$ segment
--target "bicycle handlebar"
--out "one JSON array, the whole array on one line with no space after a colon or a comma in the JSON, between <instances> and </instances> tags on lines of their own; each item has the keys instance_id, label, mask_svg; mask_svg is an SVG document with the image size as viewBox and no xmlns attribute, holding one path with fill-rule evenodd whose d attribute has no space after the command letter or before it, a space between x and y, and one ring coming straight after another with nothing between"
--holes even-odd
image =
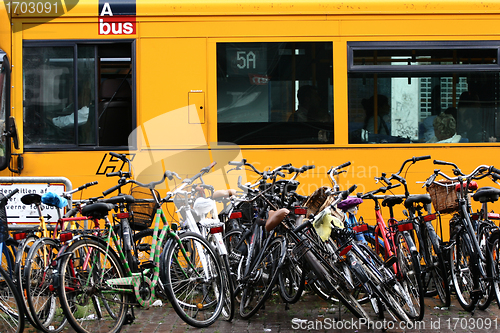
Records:
<instances>
[{"instance_id":1,"label":"bicycle handlebar","mask_svg":"<svg viewBox=\"0 0 500 333\"><path fill-rule=\"evenodd\" d=\"M9 194L4 195L4 197L2 199L2 205L8 201L12 196L19 192L19 190L20 189L16 188L15 189L8 193Z\"/></svg>"}]
</instances>

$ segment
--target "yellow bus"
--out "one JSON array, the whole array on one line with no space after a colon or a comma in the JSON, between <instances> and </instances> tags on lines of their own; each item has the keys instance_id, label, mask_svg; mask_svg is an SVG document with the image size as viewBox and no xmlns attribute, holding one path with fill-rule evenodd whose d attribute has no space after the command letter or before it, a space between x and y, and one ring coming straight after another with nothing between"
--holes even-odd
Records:
<instances>
[{"instance_id":1,"label":"yellow bus","mask_svg":"<svg viewBox=\"0 0 500 333\"><path fill-rule=\"evenodd\" d=\"M86 194L93 195L117 183L104 174L123 168L123 163L109 156L110 151L131 154L137 179L144 182L159 179L163 170L169 169L186 176L217 160L219 169L213 173L234 188L236 176L227 173L227 161L245 158L261 169L291 163L295 166L314 164L316 168L300 178L302 194L309 194L320 186L329 184L326 173L329 167L349 161L353 163L340 178L342 188L358 183L360 192L376 189L373 177L397 171L402 161L413 156L430 155L435 159L455 162L467 173L480 164L500 165L497 152L500 135L499 103L500 95L500 1L388 0L384 1L286 0L282 1L172 0L159 1L145 0L5 0L0 5L0 49L5 52L1 77L2 177L67 177L75 187L97 179L101 185ZM422 161L407 174L412 191L421 194L424 190L416 182L425 180L435 168L430 161ZM368 203L364 215L372 217Z\"/></svg>"}]
</instances>

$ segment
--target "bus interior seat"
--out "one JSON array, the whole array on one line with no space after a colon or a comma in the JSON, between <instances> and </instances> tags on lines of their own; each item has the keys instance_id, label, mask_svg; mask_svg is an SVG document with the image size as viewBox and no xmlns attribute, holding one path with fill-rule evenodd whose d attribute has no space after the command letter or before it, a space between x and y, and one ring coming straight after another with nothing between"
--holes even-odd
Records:
<instances>
[{"instance_id":1,"label":"bus interior seat","mask_svg":"<svg viewBox=\"0 0 500 333\"><path fill-rule=\"evenodd\" d=\"M99 118L99 145L104 146L124 146L128 145L128 137L132 130L132 93L130 85L128 81L123 79L108 79L101 82L100 93L100 101L98 106Z\"/></svg>"}]
</instances>

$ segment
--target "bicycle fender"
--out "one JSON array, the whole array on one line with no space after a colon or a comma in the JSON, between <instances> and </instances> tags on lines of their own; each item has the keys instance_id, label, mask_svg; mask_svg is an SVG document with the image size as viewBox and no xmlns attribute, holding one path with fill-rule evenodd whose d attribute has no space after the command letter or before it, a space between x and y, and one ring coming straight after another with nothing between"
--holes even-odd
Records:
<instances>
[{"instance_id":1,"label":"bicycle fender","mask_svg":"<svg viewBox=\"0 0 500 333\"><path fill-rule=\"evenodd\" d=\"M426 226L428 231L428 234L434 248L434 251L438 254L439 254L443 251L441 251L441 246L439 241L439 237L438 237L432 224L430 220L429 222L426 222Z\"/></svg>"},{"instance_id":2,"label":"bicycle fender","mask_svg":"<svg viewBox=\"0 0 500 333\"><path fill-rule=\"evenodd\" d=\"M408 231L404 231L403 234L404 237L407 244L408 244L410 252L413 253L417 253L418 255L418 251L414 242L411 236Z\"/></svg>"},{"instance_id":3,"label":"bicycle fender","mask_svg":"<svg viewBox=\"0 0 500 333\"><path fill-rule=\"evenodd\" d=\"M159 260L160 278L160 283L165 283L162 281L165 281L166 277L164 271L165 273L165 258L167 253L167 249L169 249L172 244L172 243L177 240L171 237L168 237L164 247L161 252Z\"/></svg>"}]
</instances>

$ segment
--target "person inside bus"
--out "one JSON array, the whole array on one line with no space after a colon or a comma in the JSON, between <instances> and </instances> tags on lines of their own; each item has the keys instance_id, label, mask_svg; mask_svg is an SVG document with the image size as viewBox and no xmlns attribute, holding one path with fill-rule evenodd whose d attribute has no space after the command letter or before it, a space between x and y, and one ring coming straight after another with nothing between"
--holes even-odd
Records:
<instances>
[{"instance_id":1,"label":"person inside bus","mask_svg":"<svg viewBox=\"0 0 500 333\"><path fill-rule=\"evenodd\" d=\"M482 142L482 136L481 125L479 119L481 118L479 97L475 94L469 91L464 91L460 96L457 108L457 131L462 137L467 138L469 142Z\"/></svg>"},{"instance_id":2,"label":"person inside bus","mask_svg":"<svg viewBox=\"0 0 500 333\"><path fill-rule=\"evenodd\" d=\"M429 139L428 143L457 143L461 141L461 135L456 133L456 121L452 114L448 114L444 112L442 112L434 119L433 124L435 136L430 140Z\"/></svg>"},{"instance_id":3,"label":"person inside bus","mask_svg":"<svg viewBox=\"0 0 500 333\"><path fill-rule=\"evenodd\" d=\"M391 109L389 104L388 97L384 95L378 94L377 97L377 134L391 135L390 124L391 126ZM363 129L364 129L371 133L375 133L375 96L362 100L361 103L365 111L365 119Z\"/></svg>"},{"instance_id":4,"label":"person inside bus","mask_svg":"<svg viewBox=\"0 0 500 333\"><path fill-rule=\"evenodd\" d=\"M90 84L82 84L80 87L78 97L78 125L82 125L86 123L88 119L90 111L91 93ZM61 129L72 127L74 124L74 104L75 103L71 102L63 109L62 113L67 115L64 115L52 118L52 123L57 127ZM73 96L73 93L70 93L70 100Z\"/></svg>"}]
</instances>

